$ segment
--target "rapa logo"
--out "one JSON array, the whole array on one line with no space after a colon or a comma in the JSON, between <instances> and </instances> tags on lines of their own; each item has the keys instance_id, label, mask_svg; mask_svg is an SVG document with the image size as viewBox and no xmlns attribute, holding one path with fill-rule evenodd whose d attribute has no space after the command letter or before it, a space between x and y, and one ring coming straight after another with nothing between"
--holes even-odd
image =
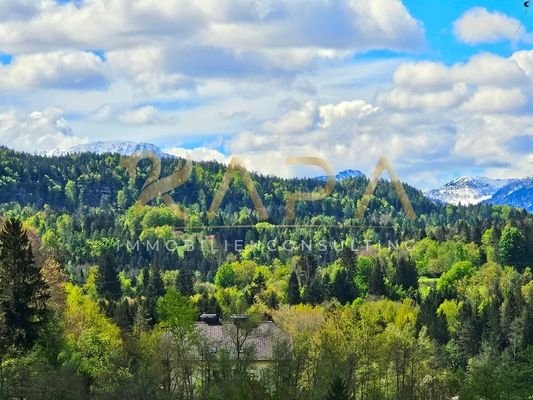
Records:
<instances>
[{"instance_id":1,"label":"rapa logo","mask_svg":"<svg viewBox=\"0 0 533 400\"><path fill-rule=\"evenodd\" d=\"M176 171L169 176L161 177L161 158L152 152L141 152L121 159L121 166L127 169L133 179L137 178L137 166L143 160L149 160L151 164L151 171L141 190L136 206L141 208L159 197L166 205L175 209L177 213L184 221L188 218L185 209L181 206L170 196L170 192L184 184L190 178L192 171L192 162L190 158L184 162L179 162ZM238 175L245 186L256 210L259 220L264 221L269 220L269 215L250 175L239 158L234 157L229 164L207 213L208 220L214 219L231 184ZM319 201L328 197L334 190L336 183L335 173L331 166L323 159L315 157L289 157L286 161L287 165L310 165L319 167L325 171L327 178L325 186L315 192L285 192L286 203L285 210L286 221L294 221L296 217L296 203L304 201ZM384 171L388 172L391 182L399 198L407 217L411 220L417 219L407 194L392 165L387 159L383 158L378 162L363 197L359 203L355 215L355 220L362 221L365 213L376 189L379 179Z\"/></svg>"}]
</instances>

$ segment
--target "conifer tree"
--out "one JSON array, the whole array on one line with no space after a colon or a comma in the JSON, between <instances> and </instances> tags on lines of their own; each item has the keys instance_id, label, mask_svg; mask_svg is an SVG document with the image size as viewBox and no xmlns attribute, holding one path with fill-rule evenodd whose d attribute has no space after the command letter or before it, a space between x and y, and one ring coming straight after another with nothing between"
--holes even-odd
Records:
<instances>
[{"instance_id":1,"label":"conifer tree","mask_svg":"<svg viewBox=\"0 0 533 400\"><path fill-rule=\"evenodd\" d=\"M333 380L330 386L329 390L324 400L347 400L352 399L347 386L345 382L342 378L338 377Z\"/></svg>"},{"instance_id":2,"label":"conifer tree","mask_svg":"<svg viewBox=\"0 0 533 400\"><path fill-rule=\"evenodd\" d=\"M184 268L179 271L179 273L176 284L177 284L177 288L180 293L185 296L190 296L194 294L194 276L192 271L188 268Z\"/></svg>"},{"instance_id":3,"label":"conifer tree","mask_svg":"<svg viewBox=\"0 0 533 400\"><path fill-rule=\"evenodd\" d=\"M161 276L159 269L154 262L151 267L147 284L145 283L146 287L145 296L147 317L151 322L155 322L156 316L156 305L158 298L164 295L165 291L164 283Z\"/></svg>"},{"instance_id":4,"label":"conifer tree","mask_svg":"<svg viewBox=\"0 0 533 400\"><path fill-rule=\"evenodd\" d=\"M5 348L13 346L16 350L30 349L38 338L39 332L46 319L46 303L49 297L48 287L34 259L32 247L20 221L16 219L9 219L5 224L0 234L0 345Z\"/></svg>"},{"instance_id":5,"label":"conifer tree","mask_svg":"<svg viewBox=\"0 0 533 400\"><path fill-rule=\"evenodd\" d=\"M402 286L403 289L407 291L410 289L414 290L418 289L418 274L414 260L408 255L400 253L393 258L393 262L395 269L395 280L398 285Z\"/></svg>"},{"instance_id":6,"label":"conifer tree","mask_svg":"<svg viewBox=\"0 0 533 400\"><path fill-rule=\"evenodd\" d=\"M288 303L291 305L295 305L300 303L301 301L300 290L300 286L297 275L293 270L289 278L288 287Z\"/></svg>"},{"instance_id":7,"label":"conifer tree","mask_svg":"<svg viewBox=\"0 0 533 400\"><path fill-rule=\"evenodd\" d=\"M372 271L370 276L369 287L368 291L370 295L381 296L386 295L387 291L385 283L386 272L383 260L378 259Z\"/></svg>"}]
</instances>

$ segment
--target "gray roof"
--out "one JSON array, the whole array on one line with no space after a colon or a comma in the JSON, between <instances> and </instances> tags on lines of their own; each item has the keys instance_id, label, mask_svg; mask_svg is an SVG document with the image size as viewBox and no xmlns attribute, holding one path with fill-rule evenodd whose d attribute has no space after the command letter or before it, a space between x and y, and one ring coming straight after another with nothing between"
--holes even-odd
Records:
<instances>
[{"instance_id":1,"label":"gray roof","mask_svg":"<svg viewBox=\"0 0 533 400\"><path fill-rule=\"evenodd\" d=\"M245 348L254 350L254 359L257 361L269 361L273 360L273 351L275 343L281 337L286 336L277 325L272 322L261 322L256 328L251 331L247 338L244 346ZM214 350L218 351L222 348L230 352L235 352L235 346L232 341L231 331L233 324L229 322L221 325L209 325L203 322L196 322L196 328L198 333L207 339L210 340L214 347Z\"/></svg>"}]
</instances>

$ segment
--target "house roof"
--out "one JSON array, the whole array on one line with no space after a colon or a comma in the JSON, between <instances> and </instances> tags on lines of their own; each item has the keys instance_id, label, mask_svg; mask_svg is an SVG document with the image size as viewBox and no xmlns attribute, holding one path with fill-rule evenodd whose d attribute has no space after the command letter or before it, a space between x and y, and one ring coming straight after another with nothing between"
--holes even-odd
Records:
<instances>
[{"instance_id":1,"label":"house roof","mask_svg":"<svg viewBox=\"0 0 533 400\"><path fill-rule=\"evenodd\" d=\"M256 328L251 331L246 340L244 347L254 349L254 359L257 361L269 361L273 360L273 351L276 340L285 335L280 328L272 322L261 322ZM230 331L234 325L230 322L219 325L209 325L203 322L196 322L196 328L198 333L207 339L210 340L217 351L221 348L234 353L235 349Z\"/></svg>"}]
</instances>

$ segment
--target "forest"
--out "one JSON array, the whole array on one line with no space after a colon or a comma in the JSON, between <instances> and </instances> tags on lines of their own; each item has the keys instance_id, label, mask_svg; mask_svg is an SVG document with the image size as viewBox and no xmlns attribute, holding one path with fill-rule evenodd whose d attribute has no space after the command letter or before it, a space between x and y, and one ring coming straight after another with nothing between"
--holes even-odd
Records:
<instances>
[{"instance_id":1,"label":"forest","mask_svg":"<svg viewBox=\"0 0 533 400\"><path fill-rule=\"evenodd\" d=\"M433 203L414 187L404 186L417 217L408 219L392 183L381 179L362 220L354 218L369 181L365 176L338 181L332 194L322 200L296 202L294 221L286 218L286 193L311 192L325 185L318 179L288 179L250 174L270 218L261 222L241 175L233 180L214 219L207 215L227 168L216 162L194 162L189 180L168 194L181 208L167 206L161 197L143 206L136 202L152 170L149 161L141 161L132 177L117 155L78 154L58 157L43 157L0 148L0 399L91 399L416 400L520 400L533 399L533 214L506 206L456 206ZM182 166L182 159L163 158L161 176L168 176Z\"/></svg>"}]
</instances>

